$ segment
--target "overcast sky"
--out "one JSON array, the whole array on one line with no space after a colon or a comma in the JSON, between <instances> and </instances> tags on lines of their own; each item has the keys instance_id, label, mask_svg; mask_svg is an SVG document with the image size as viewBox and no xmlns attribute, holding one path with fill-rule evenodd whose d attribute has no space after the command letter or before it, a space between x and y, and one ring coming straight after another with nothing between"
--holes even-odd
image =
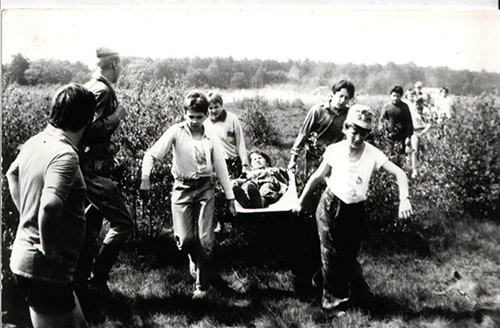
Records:
<instances>
[{"instance_id":1,"label":"overcast sky","mask_svg":"<svg viewBox=\"0 0 500 328\"><path fill-rule=\"evenodd\" d=\"M255 58L284 60L293 59L306 59L348 63L383 64L392 61L398 64L413 62L420 66L445 66L455 69L483 70L500 72L500 13L493 10L342 10L325 7L309 8L305 6L257 6L240 9L228 6L220 6L214 9L184 8L180 4L166 8L147 9L138 7L126 9L109 8L59 9L3 9L2 14L2 63L8 63L14 54L21 53L31 60L50 57L75 61L80 60L92 66L96 46L107 45L117 49L122 55L158 58L162 57L231 56L236 59Z\"/></svg>"}]
</instances>

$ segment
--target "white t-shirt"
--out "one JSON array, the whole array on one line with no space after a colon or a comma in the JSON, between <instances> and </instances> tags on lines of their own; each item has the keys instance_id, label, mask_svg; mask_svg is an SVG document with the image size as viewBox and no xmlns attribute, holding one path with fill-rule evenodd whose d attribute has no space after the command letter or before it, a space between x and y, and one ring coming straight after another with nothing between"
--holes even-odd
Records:
<instances>
[{"instance_id":1,"label":"white t-shirt","mask_svg":"<svg viewBox=\"0 0 500 328\"><path fill-rule=\"evenodd\" d=\"M448 96L449 97L443 98L442 96L437 105L437 112L439 116L439 117L443 117L450 118L452 113L452 108L454 105L452 98Z\"/></svg>"},{"instance_id":2,"label":"white t-shirt","mask_svg":"<svg viewBox=\"0 0 500 328\"><path fill-rule=\"evenodd\" d=\"M323 155L324 160L331 166L331 173L327 180L327 185L337 197L347 204L357 203L366 200L369 183L372 173L380 168L388 160L387 156L374 146L366 142L363 152L359 160L355 162L348 161L349 144L347 140L342 141L328 146Z\"/></svg>"}]
</instances>

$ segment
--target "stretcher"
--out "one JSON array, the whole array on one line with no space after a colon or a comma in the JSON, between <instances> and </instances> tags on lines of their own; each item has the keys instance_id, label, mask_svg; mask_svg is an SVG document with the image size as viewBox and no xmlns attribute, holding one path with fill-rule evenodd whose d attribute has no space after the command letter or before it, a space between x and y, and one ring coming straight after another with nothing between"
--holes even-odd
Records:
<instances>
[{"instance_id":1,"label":"stretcher","mask_svg":"<svg viewBox=\"0 0 500 328\"><path fill-rule=\"evenodd\" d=\"M263 208L243 208L236 199L235 204L237 213L259 213L280 212L284 212L291 211L296 205L298 201L298 196L296 184L296 180L295 175L292 170L288 170L288 187L286 191L280 199L275 203L271 204L267 207Z\"/></svg>"}]
</instances>

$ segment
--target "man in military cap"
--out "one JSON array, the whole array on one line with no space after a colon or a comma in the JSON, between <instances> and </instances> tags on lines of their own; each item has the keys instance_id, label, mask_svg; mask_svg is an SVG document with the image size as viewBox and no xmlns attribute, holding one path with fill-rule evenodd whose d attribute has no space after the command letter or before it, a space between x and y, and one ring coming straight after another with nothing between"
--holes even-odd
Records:
<instances>
[{"instance_id":1,"label":"man in military cap","mask_svg":"<svg viewBox=\"0 0 500 328\"><path fill-rule=\"evenodd\" d=\"M117 151L116 147L110 140L112 135L125 117L125 112L122 106L118 103L116 95L111 83L117 83L121 70L120 56L116 51L102 47L96 50L97 60L97 69L89 82L85 86L94 93L97 102L94 119L91 125L87 128L80 144L80 148L82 152L81 165L87 188L87 199L89 204L85 213L87 224L85 241L80 257L74 280L77 285L94 288L105 295L111 295L107 283L110 271L115 262L122 247L133 229L133 222L125 203L125 199L110 176L113 165L114 155ZM100 248L94 262L93 259L97 249L97 238L102 227L104 218L109 222L110 228Z\"/></svg>"}]
</instances>

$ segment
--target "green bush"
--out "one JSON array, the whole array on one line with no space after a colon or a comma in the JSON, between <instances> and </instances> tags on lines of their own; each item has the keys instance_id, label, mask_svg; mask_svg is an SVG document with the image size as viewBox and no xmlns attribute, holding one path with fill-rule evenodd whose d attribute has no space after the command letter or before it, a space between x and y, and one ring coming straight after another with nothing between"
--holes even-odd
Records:
<instances>
[{"instance_id":1,"label":"green bush","mask_svg":"<svg viewBox=\"0 0 500 328\"><path fill-rule=\"evenodd\" d=\"M425 149L422 155L421 168L422 175L410 181L410 191L416 216L412 219L403 221L397 219L398 194L395 180L385 173L377 173L372 180L367 207L371 217L370 226L371 233L367 243L375 248L392 246L426 250L430 241L437 240L439 245L446 245L449 222L465 216L481 219L488 217L498 220L500 188L499 137L499 110L492 99L487 97L473 98L457 98L456 112L452 118L443 124L437 124L424 139ZM150 204L145 204L140 200L138 191L143 154L162 134L171 125L182 120L181 103L187 87L182 83L157 80L146 81L140 77L135 81L117 88L119 100L126 110L127 116L113 137L116 144L120 146L113 175L123 192L136 223L133 245L139 247L159 235L163 229L171 224L170 205L170 194L173 180L170 173L171 157L156 164L152 174L153 189ZM51 98L58 86L24 87L12 84L3 90L2 169L3 175L18 153L18 147L30 137L44 128ZM248 149L261 148L271 155L276 166L286 167L290 152L284 151L280 135L281 128L290 122L276 119L271 113L278 109L260 96L238 100L234 105L242 110L241 116ZM18 214L10 198L8 187L5 182L2 187L2 198L3 258L8 261L7 253L17 227ZM380 131L374 130L370 141L409 173L408 159L396 153L389 153L388 142ZM371 97L360 102L378 109L387 97ZM297 180L300 189L305 181L299 174ZM301 120L303 115L290 115ZM223 197L219 191L219 204Z\"/></svg>"},{"instance_id":2,"label":"green bush","mask_svg":"<svg viewBox=\"0 0 500 328\"><path fill-rule=\"evenodd\" d=\"M118 89L119 100L126 110L127 114L117 131L113 136L115 144L121 147L115 158L117 163L113 175L114 180L118 182L119 187L125 196L136 225L135 241L140 242L157 237L166 225L171 223L170 197L173 181L171 174L171 154L160 162L156 163L151 176L152 190L149 204L144 204L139 195L142 160L145 151L153 145L169 127L183 120L182 103L185 91L185 85L179 81L156 80L148 81L139 79L127 89Z\"/></svg>"},{"instance_id":3,"label":"green bush","mask_svg":"<svg viewBox=\"0 0 500 328\"><path fill-rule=\"evenodd\" d=\"M234 103L234 105L244 110L242 117L244 124L244 132L247 143L252 144L257 146L262 145L273 145L277 146L281 145L281 141L279 137L279 130L276 124L276 119L271 113L272 108L267 100L259 96L257 96L250 98L244 98Z\"/></svg>"}]
</instances>

